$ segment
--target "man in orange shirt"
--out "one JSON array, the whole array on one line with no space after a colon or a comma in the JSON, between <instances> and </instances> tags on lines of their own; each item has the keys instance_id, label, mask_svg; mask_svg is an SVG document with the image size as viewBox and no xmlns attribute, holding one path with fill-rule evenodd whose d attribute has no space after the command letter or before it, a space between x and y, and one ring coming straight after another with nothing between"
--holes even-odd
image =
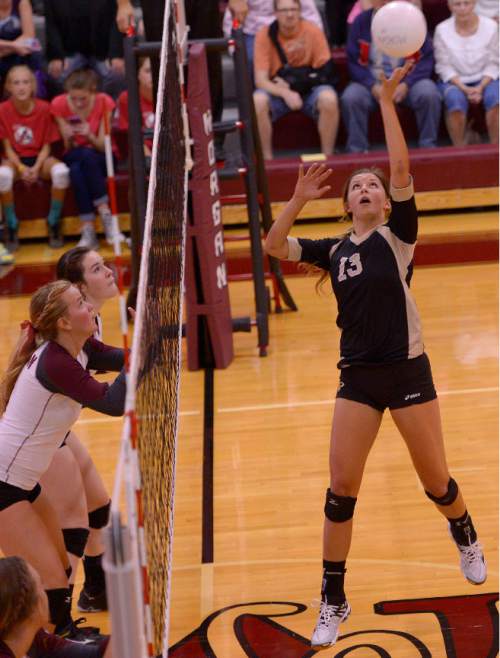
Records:
<instances>
[{"instance_id":1,"label":"man in orange shirt","mask_svg":"<svg viewBox=\"0 0 500 658\"><path fill-rule=\"evenodd\" d=\"M299 110L317 121L322 151L326 155L333 154L337 133L339 117L338 101L336 93L331 84L318 84L302 95L298 91L294 91L286 81L276 74L283 65L277 49L270 35L271 26L259 29L255 39L254 66L255 85L254 100L264 158L272 159L272 122L292 111ZM314 24L300 17L300 0L274 0L274 7L277 23L277 39L291 68L308 66L318 69L330 60L331 56L325 34Z\"/></svg>"}]
</instances>

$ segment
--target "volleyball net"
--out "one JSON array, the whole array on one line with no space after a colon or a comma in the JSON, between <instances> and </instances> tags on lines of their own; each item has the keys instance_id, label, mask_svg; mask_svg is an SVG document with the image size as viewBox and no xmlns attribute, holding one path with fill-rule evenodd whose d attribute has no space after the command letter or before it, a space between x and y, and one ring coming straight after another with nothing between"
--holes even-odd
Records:
<instances>
[{"instance_id":1,"label":"volleyball net","mask_svg":"<svg viewBox=\"0 0 500 658\"><path fill-rule=\"evenodd\" d=\"M166 0L152 158L130 367L127 382L126 416L113 496L112 514L105 560L111 613L113 653L121 658L142 658L148 656L168 656L168 642L176 450L182 320L182 296L188 160L188 137L186 111L183 101L183 78L179 35L185 33L177 18L184 14L177 0ZM127 518L126 525L121 521L120 500L124 489L126 498Z\"/></svg>"}]
</instances>

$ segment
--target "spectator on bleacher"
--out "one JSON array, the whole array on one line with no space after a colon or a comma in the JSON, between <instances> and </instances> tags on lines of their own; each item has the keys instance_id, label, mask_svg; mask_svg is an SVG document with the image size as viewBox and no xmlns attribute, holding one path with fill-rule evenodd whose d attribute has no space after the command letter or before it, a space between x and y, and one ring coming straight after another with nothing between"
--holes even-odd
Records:
<instances>
[{"instance_id":1,"label":"spectator on bleacher","mask_svg":"<svg viewBox=\"0 0 500 658\"><path fill-rule=\"evenodd\" d=\"M255 38L254 67L255 85L254 100L263 154L266 159L272 159L272 122L292 111L299 110L317 121L322 151L325 155L333 155L337 133L339 116L337 95L332 85L333 76L331 56L325 33L314 24L301 18L300 11L300 0L274 0L276 21L269 26L261 27ZM305 67L321 72L313 85L303 74ZM278 52L277 43L288 62L285 66Z\"/></svg>"},{"instance_id":2,"label":"spectator on bleacher","mask_svg":"<svg viewBox=\"0 0 500 658\"><path fill-rule=\"evenodd\" d=\"M48 66L49 79L55 93L61 93L66 78L74 71L85 67L92 68L100 78L103 91L116 98L125 86L125 71L123 55L123 38L116 25L116 15L117 11L116 0L81 0L77 2L70 0L44 0L45 11L46 55Z\"/></svg>"},{"instance_id":3,"label":"spectator on bleacher","mask_svg":"<svg viewBox=\"0 0 500 658\"><path fill-rule=\"evenodd\" d=\"M60 221L65 192L69 185L69 172L67 166L51 155L51 145L61 139L51 114L49 104L45 101L35 98L36 84L34 73L25 65L17 65L8 72L4 88L10 97L0 104L0 138L3 144L4 154L0 168L0 194L4 218L8 232L7 246L11 252L18 248L18 219L14 209L13 186L14 181L20 179L29 185L36 183L40 179L52 181L50 208L47 219L49 244L54 249L63 245L60 229Z\"/></svg>"},{"instance_id":4,"label":"spectator on bleacher","mask_svg":"<svg viewBox=\"0 0 500 658\"><path fill-rule=\"evenodd\" d=\"M35 72L38 78L39 90L39 95L43 94L43 87L41 69L40 43L35 37L35 30L30 0L0 0L0 77L3 81L10 68L18 64L26 64Z\"/></svg>"},{"instance_id":5,"label":"spectator on bleacher","mask_svg":"<svg viewBox=\"0 0 500 658\"><path fill-rule=\"evenodd\" d=\"M108 243L112 244L117 237L121 242L125 237L117 231L109 208L106 181L106 165L104 151L104 125L106 114L109 121L115 104L112 98L105 93L97 92L97 76L92 69L82 69L72 72L65 82L66 93L58 96L52 100L51 107L52 113L55 117L64 141L65 149L63 160L68 166L81 222L81 238L77 246L97 249L99 245L95 229L95 211L97 210L102 222Z\"/></svg>"},{"instance_id":6,"label":"spectator on bleacher","mask_svg":"<svg viewBox=\"0 0 500 658\"><path fill-rule=\"evenodd\" d=\"M253 60L255 36L260 29L265 26L269 26L275 19L273 0L229 0L228 6L225 12L223 22L223 28L225 36L229 37L231 33L233 20L237 20L241 24L244 36L248 61L253 73ZM301 17L315 24L319 29L323 30L322 20L316 5L315 0L301 0L300 5Z\"/></svg>"},{"instance_id":7,"label":"spectator on bleacher","mask_svg":"<svg viewBox=\"0 0 500 658\"><path fill-rule=\"evenodd\" d=\"M49 603L39 575L21 556L0 557L0 658L22 658L26 656L59 656L63 658L111 658L111 650L108 637L93 645L73 642L47 632L43 629L49 624Z\"/></svg>"},{"instance_id":8,"label":"spectator on bleacher","mask_svg":"<svg viewBox=\"0 0 500 658\"><path fill-rule=\"evenodd\" d=\"M499 73L498 24L491 18L477 15L474 10L475 0L448 0L452 16L436 26L434 38L434 45L436 61L436 71L440 79L439 86L444 99L446 124L453 145L463 146L466 142L467 116L469 105L483 104L490 143L498 143L499 119Z\"/></svg>"},{"instance_id":9,"label":"spectator on bleacher","mask_svg":"<svg viewBox=\"0 0 500 658\"><path fill-rule=\"evenodd\" d=\"M139 89L139 96L142 119L142 129L151 130L154 128L155 115L155 109L153 105L153 90L151 64L149 57L144 57L139 59L137 76ZM117 109L117 124L119 129L127 131L129 127L128 102L128 91L123 91L118 98ZM147 158L151 158L152 138L149 137L144 140L144 153Z\"/></svg>"},{"instance_id":10,"label":"spectator on bleacher","mask_svg":"<svg viewBox=\"0 0 500 658\"><path fill-rule=\"evenodd\" d=\"M375 11L385 4L385 0L373 0L373 8L363 12L355 19L350 29L347 46L348 67L351 81L344 91L341 98L342 115L347 131L346 152L367 152L369 148L368 133L368 123L369 115L378 109L381 85L380 76L383 72L386 77L390 77L395 68L402 65L404 60L387 56L376 47L371 38L371 24ZM394 99L396 104L407 106L414 112L419 134L418 143L419 147L432 147L436 145L441 113L441 99L438 88L432 79L434 58L431 38L427 35L413 68L396 90Z\"/></svg>"}]
</instances>

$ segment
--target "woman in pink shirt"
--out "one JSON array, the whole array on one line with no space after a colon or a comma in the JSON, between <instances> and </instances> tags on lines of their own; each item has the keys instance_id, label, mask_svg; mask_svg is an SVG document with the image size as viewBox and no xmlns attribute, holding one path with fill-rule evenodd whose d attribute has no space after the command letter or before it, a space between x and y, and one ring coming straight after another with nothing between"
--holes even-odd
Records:
<instances>
[{"instance_id":1,"label":"woman in pink shirt","mask_svg":"<svg viewBox=\"0 0 500 658\"><path fill-rule=\"evenodd\" d=\"M104 152L104 124L106 117L110 120L110 116L115 106L113 99L106 94L97 92L97 76L91 69L80 69L70 74L65 83L66 93L53 98L51 109L64 140L66 150L63 159L68 166L82 225L81 239L77 245L95 249L99 246L95 230L95 211L97 211L102 221L108 243L113 244L116 239L122 241L124 237L115 226L109 207L106 183L106 164Z\"/></svg>"}]
</instances>

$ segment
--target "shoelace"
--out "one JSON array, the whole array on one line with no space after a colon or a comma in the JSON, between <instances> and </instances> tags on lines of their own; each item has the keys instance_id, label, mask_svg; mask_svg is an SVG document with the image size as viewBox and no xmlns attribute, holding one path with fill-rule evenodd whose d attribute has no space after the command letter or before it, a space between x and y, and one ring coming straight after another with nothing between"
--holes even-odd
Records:
<instances>
[{"instance_id":1,"label":"shoelace","mask_svg":"<svg viewBox=\"0 0 500 658\"><path fill-rule=\"evenodd\" d=\"M319 601L320 613L318 624L324 626L328 626L334 617L340 617L343 613L346 606L345 602L339 605L329 604L324 601Z\"/></svg>"},{"instance_id":2,"label":"shoelace","mask_svg":"<svg viewBox=\"0 0 500 658\"><path fill-rule=\"evenodd\" d=\"M482 549L481 545L477 542L469 546L460 546L460 550L465 559L471 564L477 560L482 558Z\"/></svg>"}]
</instances>

